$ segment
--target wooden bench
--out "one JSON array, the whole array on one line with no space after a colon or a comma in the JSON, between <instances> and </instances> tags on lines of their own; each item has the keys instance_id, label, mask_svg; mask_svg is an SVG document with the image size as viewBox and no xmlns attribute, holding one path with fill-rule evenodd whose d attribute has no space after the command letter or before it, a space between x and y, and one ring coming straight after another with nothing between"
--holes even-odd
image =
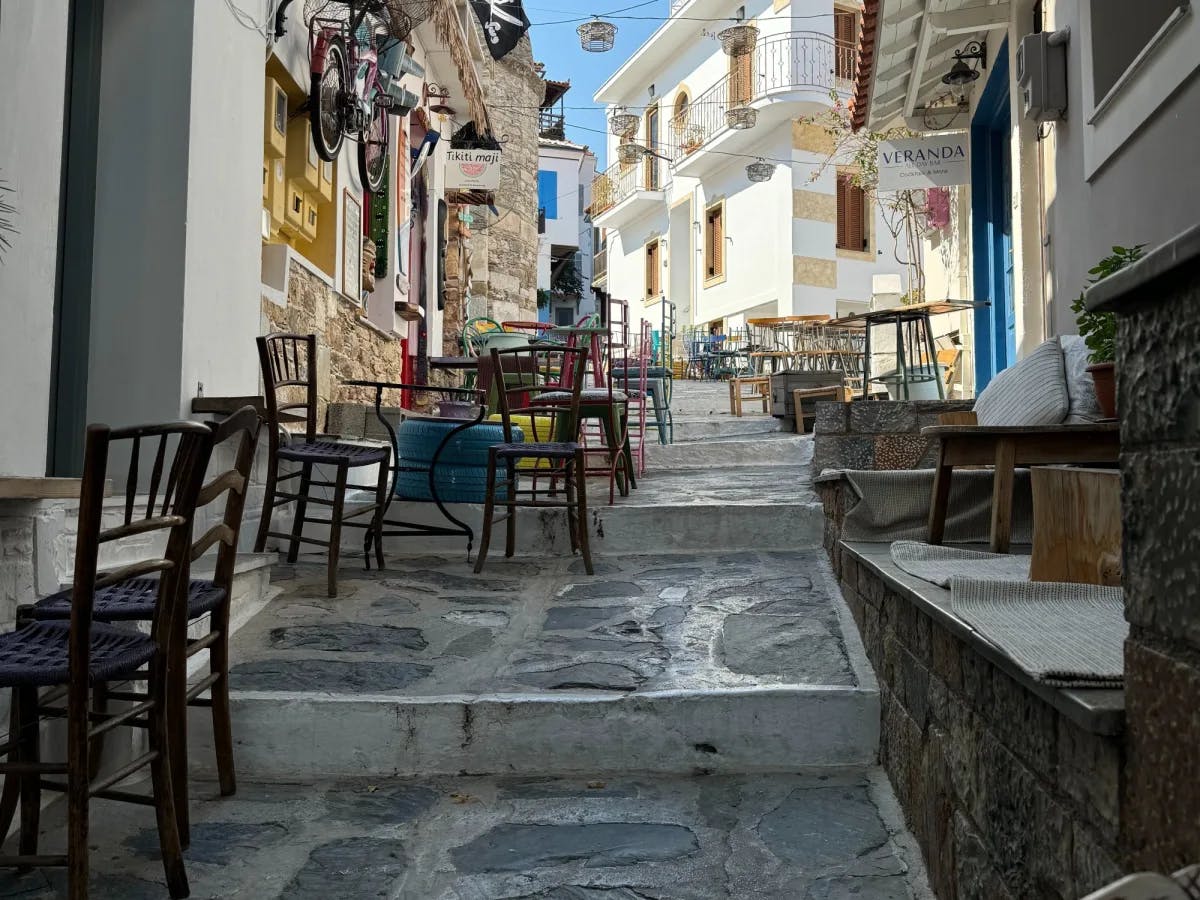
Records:
<instances>
[{"instance_id":1,"label":"wooden bench","mask_svg":"<svg viewBox=\"0 0 1200 900\"><path fill-rule=\"evenodd\" d=\"M734 416L743 417L743 401L760 401L762 405L762 413L769 413L770 391L770 376L743 376L731 378L729 384L731 412ZM749 394L743 394L743 387L751 389Z\"/></svg>"},{"instance_id":2,"label":"wooden bench","mask_svg":"<svg viewBox=\"0 0 1200 900\"><path fill-rule=\"evenodd\" d=\"M994 472L990 544L992 552L1007 553L1010 545L1014 471L1018 466L1116 463L1119 459L1119 424L1115 422L1073 425L1027 426L981 426L961 423L974 419L974 413L952 414L960 423L923 427L922 435L940 440L939 458L936 466L929 521L929 544L942 543L954 467L992 465Z\"/></svg>"}]
</instances>

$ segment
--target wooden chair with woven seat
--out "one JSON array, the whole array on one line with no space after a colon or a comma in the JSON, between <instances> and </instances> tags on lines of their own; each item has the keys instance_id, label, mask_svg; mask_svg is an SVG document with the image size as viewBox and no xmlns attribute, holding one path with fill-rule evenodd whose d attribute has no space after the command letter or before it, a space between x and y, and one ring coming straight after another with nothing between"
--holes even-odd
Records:
<instances>
[{"instance_id":1,"label":"wooden chair with woven seat","mask_svg":"<svg viewBox=\"0 0 1200 900\"><path fill-rule=\"evenodd\" d=\"M589 348L542 344L525 347L491 351L490 375L495 384L506 441L489 448L486 495L481 540L474 571L482 572L488 554L497 503L506 507L506 557L513 557L516 547L516 512L519 507L566 509L572 552L580 550L588 575L593 574L587 528L587 510L584 448L578 441L581 396ZM551 470L548 477L537 470L538 476L550 478L550 488L539 488L535 477L529 489L520 488L518 464L524 460L534 460L539 470L544 459ZM515 418L544 423L548 434L555 436L553 441L524 442L517 440ZM560 480L564 499L558 499Z\"/></svg>"},{"instance_id":2,"label":"wooden chair with woven seat","mask_svg":"<svg viewBox=\"0 0 1200 900\"><path fill-rule=\"evenodd\" d=\"M172 785L168 686L172 644L181 625L188 572L191 522L213 438L209 427L187 422L113 430L101 425L88 426L69 621L31 621L0 637L0 686L13 688L9 740L0 750L7 758L0 766L6 782L0 800L0 833L6 833L20 803L19 855L0 857L0 866L67 866L70 900L86 900L88 893L88 819L91 799L102 798L154 806L166 879L172 898L189 896ZM157 590L149 635L93 620L93 603L98 592L157 575ZM105 776L93 778L90 757L94 741L118 726L138 725L143 718L149 733L149 749ZM40 801L42 790L63 790L67 796L67 846L65 855L38 855ZM121 524L102 528L108 459L124 451L130 454ZM92 687L136 678L146 680L145 698L116 712L93 708ZM136 538L140 545L165 535L166 550L106 572L97 571L101 547L116 549L124 538ZM66 719L66 761L60 764L41 761L41 721L53 717ZM151 773L152 793L148 796L114 788L147 765ZM148 485L141 485L138 469L145 441L154 455ZM45 776L65 776L65 783ZM138 494L148 498L142 507Z\"/></svg>"},{"instance_id":3,"label":"wooden chair with woven seat","mask_svg":"<svg viewBox=\"0 0 1200 900\"><path fill-rule=\"evenodd\" d=\"M382 520L387 501L391 447L345 443L317 433L316 418L318 401L315 335L278 333L256 338L263 378L270 447L263 509L255 549L263 553L268 536L289 541L288 562L295 563L301 543L327 547L328 596L337 597L337 572L342 526L372 529L378 566L383 567ZM346 516L344 509L349 469L369 466L378 466L375 502ZM269 530L274 508L293 502L297 504L291 534ZM305 429L301 440L285 442L282 415L302 410ZM329 540L302 536L305 523L329 524ZM330 466L336 470L335 481L313 480L313 466ZM330 520L307 518L308 503L330 507ZM300 485L296 492L280 492L278 483L299 477ZM311 496L313 487L333 488L332 498ZM295 471L279 476L280 461L299 465ZM303 389L303 400L291 400L286 391ZM372 513L371 524L346 521Z\"/></svg>"},{"instance_id":4,"label":"wooden chair with woven seat","mask_svg":"<svg viewBox=\"0 0 1200 900\"><path fill-rule=\"evenodd\" d=\"M190 579L187 591L186 622L177 627L172 652L182 652L185 658L172 661L168 715L171 732L171 766L176 809L183 845L187 847L190 828L187 754L187 706L211 707L219 786L223 797L236 792L229 696L228 630L235 564L244 506L261 420L253 407L247 405L213 429L213 450L229 445L233 467L215 474L201 489L196 505L198 510L225 500L219 519L192 543L189 562L194 563L216 545L215 570L211 579ZM153 621L159 587L157 578L138 578L97 591L93 603L93 621L109 623ZM47 621L70 618L71 589L51 595L20 613L18 617ZM209 674L188 687L186 659L206 649L209 653ZM145 693L132 690L113 691L98 685L98 703L110 699L134 703L147 700ZM208 633L194 639L186 638L186 626L208 617ZM93 743L93 758L98 762L100 742Z\"/></svg>"}]
</instances>

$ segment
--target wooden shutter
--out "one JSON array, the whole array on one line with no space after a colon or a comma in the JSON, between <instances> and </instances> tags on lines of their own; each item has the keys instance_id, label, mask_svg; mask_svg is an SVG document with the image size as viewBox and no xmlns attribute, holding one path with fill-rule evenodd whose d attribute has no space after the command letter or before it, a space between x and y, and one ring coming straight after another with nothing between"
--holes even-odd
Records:
<instances>
[{"instance_id":1,"label":"wooden shutter","mask_svg":"<svg viewBox=\"0 0 1200 900\"><path fill-rule=\"evenodd\" d=\"M646 146L652 151L657 151L659 146L659 107L656 105L647 111L645 119L646 123ZM659 159L652 155L647 155L644 160L645 176L645 190L659 190Z\"/></svg>"},{"instance_id":2,"label":"wooden shutter","mask_svg":"<svg viewBox=\"0 0 1200 900\"><path fill-rule=\"evenodd\" d=\"M753 97L754 52L752 51L729 57L729 105L736 106L748 104Z\"/></svg>"},{"instance_id":3,"label":"wooden shutter","mask_svg":"<svg viewBox=\"0 0 1200 900\"><path fill-rule=\"evenodd\" d=\"M724 248L723 209L720 205L709 209L706 215L705 244L706 278L716 278L724 274Z\"/></svg>"},{"instance_id":4,"label":"wooden shutter","mask_svg":"<svg viewBox=\"0 0 1200 900\"><path fill-rule=\"evenodd\" d=\"M836 192L837 219L836 232L836 248L848 248L848 220L849 216L847 190L850 186L848 175L841 174L837 175Z\"/></svg>"},{"instance_id":5,"label":"wooden shutter","mask_svg":"<svg viewBox=\"0 0 1200 900\"><path fill-rule=\"evenodd\" d=\"M847 205L847 233L846 237L848 249L859 251L866 249L865 215L865 207L866 203L864 191L850 182L847 177L846 183Z\"/></svg>"},{"instance_id":6,"label":"wooden shutter","mask_svg":"<svg viewBox=\"0 0 1200 900\"><path fill-rule=\"evenodd\" d=\"M660 276L659 253L660 245L657 240L646 245L645 294L647 298L657 297L660 292Z\"/></svg>"},{"instance_id":7,"label":"wooden shutter","mask_svg":"<svg viewBox=\"0 0 1200 900\"><path fill-rule=\"evenodd\" d=\"M850 80L855 77L855 56L857 41L856 16L853 11L835 10L835 25L834 29L836 60L836 78Z\"/></svg>"}]
</instances>

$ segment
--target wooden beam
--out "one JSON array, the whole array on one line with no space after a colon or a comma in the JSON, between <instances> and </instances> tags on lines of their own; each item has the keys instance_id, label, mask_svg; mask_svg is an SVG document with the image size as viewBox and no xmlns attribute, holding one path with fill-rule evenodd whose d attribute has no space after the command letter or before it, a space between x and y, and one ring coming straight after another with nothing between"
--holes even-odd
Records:
<instances>
[{"instance_id":1,"label":"wooden beam","mask_svg":"<svg viewBox=\"0 0 1200 900\"><path fill-rule=\"evenodd\" d=\"M912 69L909 76L903 111L905 116L911 116L918 102L921 84L921 73L924 68L929 49L933 41L934 31L929 10L931 0L926 0L925 7L925 13L921 20L921 25L914 56Z\"/></svg>"},{"instance_id":2,"label":"wooden beam","mask_svg":"<svg viewBox=\"0 0 1200 900\"><path fill-rule=\"evenodd\" d=\"M1011 13L1009 3L1003 2L990 6L976 7L942 12L928 13L928 19L933 29L942 34L958 35L985 31L1009 23Z\"/></svg>"},{"instance_id":3,"label":"wooden beam","mask_svg":"<svg viewBox=\"0 0 1200 900\"><path fill-rule=\"evenodd\" d=\"M921 15L925 10L925 5L923 0L917 0L917 1L901 8L890 14L883 19L883 25L893 27L899 26L905 24Z\"/></svg>"}]
</instances>

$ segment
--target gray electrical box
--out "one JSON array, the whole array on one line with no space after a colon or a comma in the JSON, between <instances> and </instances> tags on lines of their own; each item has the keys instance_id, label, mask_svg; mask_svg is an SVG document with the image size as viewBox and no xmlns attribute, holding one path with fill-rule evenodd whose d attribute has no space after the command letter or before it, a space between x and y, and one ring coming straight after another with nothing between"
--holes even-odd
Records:
<instances>
[{"instance_id":1,"label":"gray electrical box","mask_svg":"<svg viewBox=\"0 0 1200 900\"><path fill-rule=\"evenodd\" d=\"M1016 55L1018 84L1021 92L1024 117L1040 123L1060 119L1064 116L1067 106L1066 32L1042 32L1024 36L1021 41Z\"/></svg>"}]
</instances>

